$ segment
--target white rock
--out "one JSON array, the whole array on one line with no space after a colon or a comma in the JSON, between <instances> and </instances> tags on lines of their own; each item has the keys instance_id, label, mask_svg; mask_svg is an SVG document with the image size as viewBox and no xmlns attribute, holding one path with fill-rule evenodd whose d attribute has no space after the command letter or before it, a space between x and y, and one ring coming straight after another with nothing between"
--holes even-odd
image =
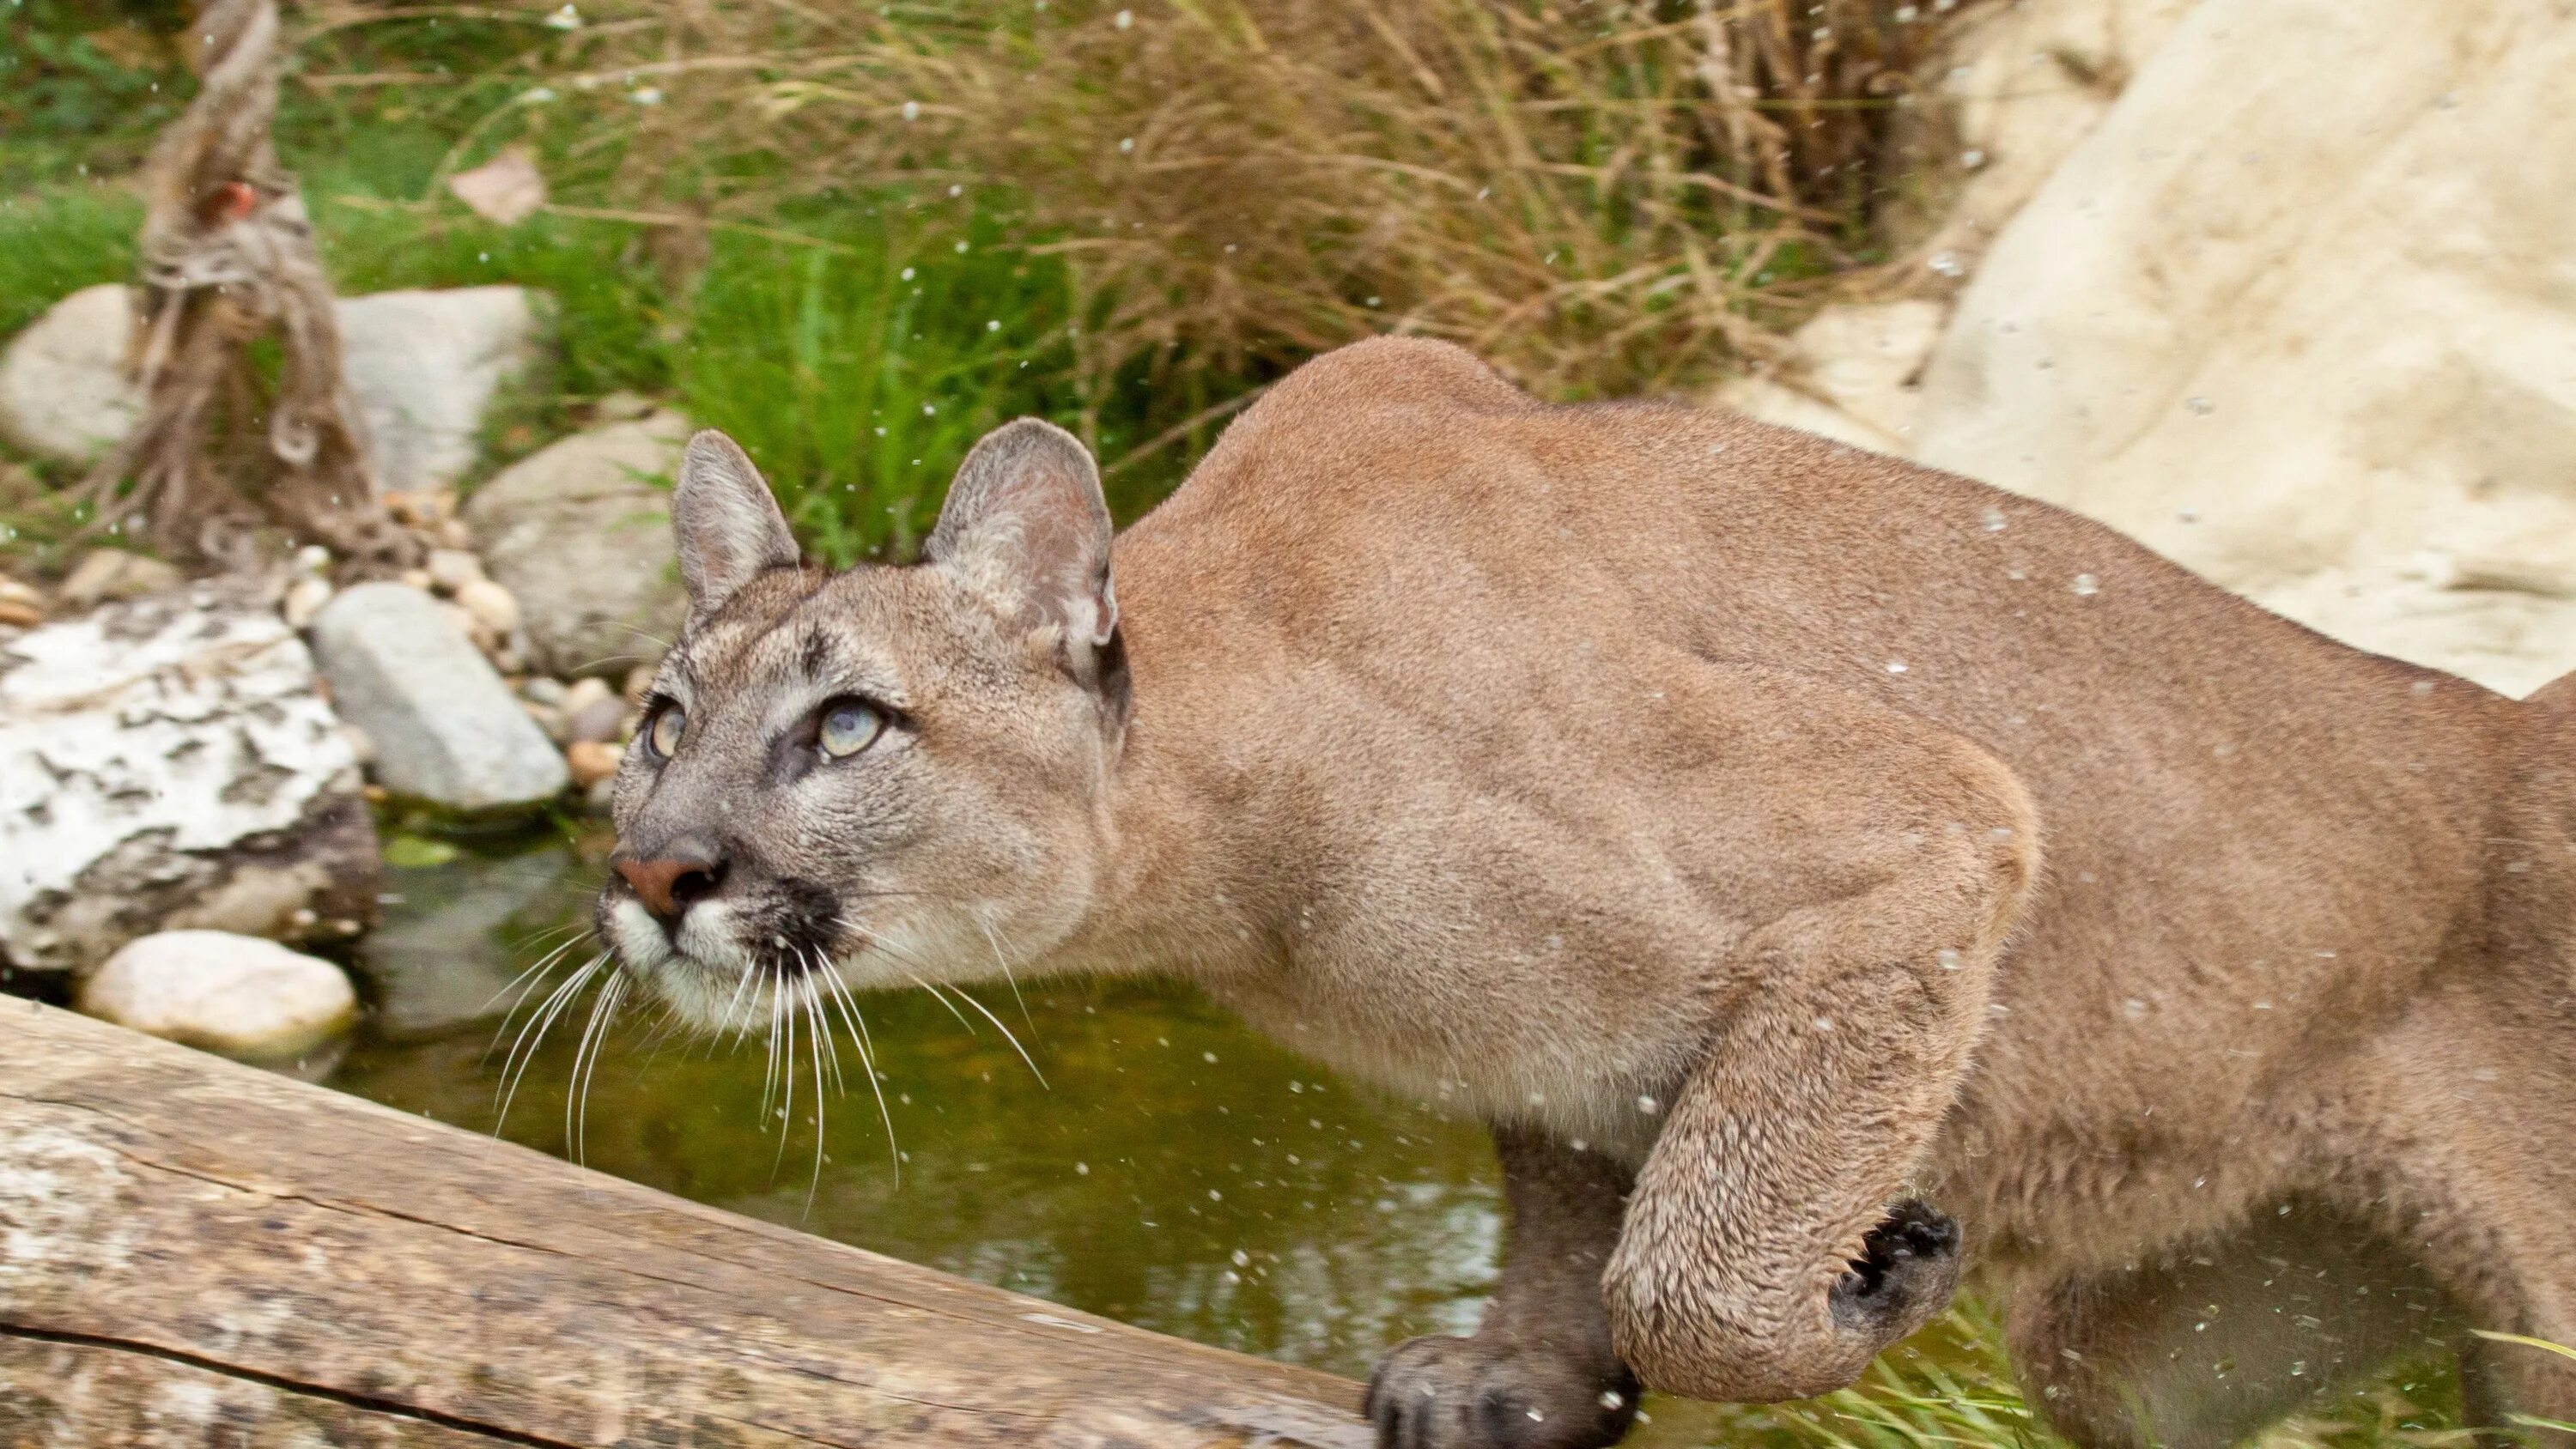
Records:
<instances>
[{"instance_id":1,"label":"white rock","mask_svg":"<svg viewBox=\"0 0 2576 1449\"><path fill-rule=\"evenodd\" d=\"M642 420L616 423L559 441L521 461L475 490L463 508L491 576L517 596L532 666L562 677L599 673L619 678L639 658L656 658L685 615L685 599L678 582L666 489L651 480L670 476L689 431L686 420L666 411Z\"/></svg>"},{"instance_id":2,"label":"white rock","mask_svg":"<svg viewBox=\"0 0 2576 1449\"><path fill-rule=\"evenodd\" d=\"M263 939L210 930L180 930L144 936L124 946L82 984L77 1003L84 1012L139 1031L230 1056L254 1060L288 1059L322 1044L346 1029L355 1016L356 998L349 980L336 965Z\"/></svg>"},{"instance_id":3,"label":"white rock","mask_svg":"<svg viewBox=\"0 0 2576 1449\"><path fill-rule=\"evenodd\" d=\"M15 338L0 356L0 438L32 454L77 463L86 463L133 428L140 412L133 390L125 381L122 363L129 342L132 312L126 288L119 283L89 287L62 299Z\"/></svg>"},{"instance_id":4,"label":"white rock","mask_svg":"<svg viewBox=\"0 0 2576 1449\"><path fill-rule=\"evenodd\" d=\"M2576 666L2576 290L2566 284L2576 245L2576 117L2565 79L2576 72L2576 22L2549 0L2444 7L2410 0L2231 0L2195 8L1993 246L1926 372L1916 456L2091 513L2216 580L2350 642L2453 670L2517 694ZM2408 580L2407 561L2428 550L2477 567Z\"/></svg>"},{"instance_id":5,"label":"white rock","mask_svg":"<svg viewBox=\"0 0 2576 1449\"><path fill-rule=\"evenodd\" d=\"M318 691L310 654L277 614L254 598L200 584L31 630L0 645L0 859L0 956L21 969L62 970L92 967L134 936L172 927L205 927L266 936L335 938L375 915L375 841L350 743Z\"/></svg>"},{"instance_id":6,"label":"white rock","mask_svg":"<svg viewBox=\"0 0 2576 1449\"><path fill-rule=\"evenodd\" d=\"M369 450L381 490L418 491L454 482L475 461L484 414L501 383L523 371L534 358L538 324L530 293L519 287L494 286L432 291L396 291L343 299L337 304L344 340L344 374L367 425Z\"/></svg>"},{"instance_id":7,"label":"white rock","mask_svg":"<svg viewBox=\"0 0 2576 1449\"><path fill-rule=\"evenodd\" d=\"M345 375L366 427L368 451L383 490L414 491L450 484L473 463L486 410L499 385L534 359L538 329L536 308L525 288L498 286L429 291L388 292L338 300ZM127 287L105 283L71 294L17 336L0 357L0 437L32 453L84 463L131 430L140 409L123 367L133 315Z\"/></svg>"},{"instance_id":8,"label":"white rock","mask_svg":"<svg viewBox=\"0 0 2576 1449\"><path fill-rule=\"evenodd\" d=\"M446 615L457 608L399 583L367 583L343 591L316 618L310 636L340 712L365 731L377 749L376 777L388 790L458 811L481 812L526 808L553 799L569 782L563 759L495 671Z\"/></svg>"}]
</instances>

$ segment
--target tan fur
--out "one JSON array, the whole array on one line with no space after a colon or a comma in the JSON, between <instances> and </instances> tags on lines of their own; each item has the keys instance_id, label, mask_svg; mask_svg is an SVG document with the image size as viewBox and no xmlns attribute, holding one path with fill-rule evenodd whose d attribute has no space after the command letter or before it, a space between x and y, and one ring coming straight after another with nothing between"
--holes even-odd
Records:
<instances>
[{"instance_id":1,"label":"tan fur","mask_svg":"<svg viewBox=\"0 0 2576 1449\"><path fill-rule=\"evenodd\" d=\"M668 765L630 756L617 814L630 853L689 838L735 863L671 941L613 884L601 920L629 966L708 1022L754 968L750 1003L815 988L756 938L819 887L838 920L816 945L854 985L1062 970L1176 969L1300 1050L1496 1124L1514 1213L1512 1249L1485 1333L1404 1345L1382 1365L1370 1405L1390 1443L1588 1445L1623 1429L1637 1385L1739 1400L1802 1396L1850 1382L1876 1351L1938 1311L1963 1255L2011 1305L2016 1348L2059 1422L2088 1442L2225 1443L2330 1375L2270 1334L2282 1363L2211 1369L2171 1305L2232 1283L2231 1312L2326 1323L2256 1281L2291 1208L2366 1290L2395 1283L2443 1300L2416 1318L2576 1340L2576 685L2524 702L2335 644L2219 591L2093 523L1977 484L1739 418L1651 406L1541 407L1452 347L1380 340L1308 364L1242 417L1182 490L1120 538L1090 602L1060 603L1107 544L1079 490L980 483L942 557L920 568L761 574L695 622L665 667L665 692L692 699L689 738ZM807 771L776 743L818 699L865 683L905 712L882 752ZM2495 1406L2576 1419L2576 1376L2530 1350L2476 1355ZM1019 424L960 476L1090 478L1071 441ZM989 563L1038 550L1018 597Z\"/></svg>"}]
</instances>

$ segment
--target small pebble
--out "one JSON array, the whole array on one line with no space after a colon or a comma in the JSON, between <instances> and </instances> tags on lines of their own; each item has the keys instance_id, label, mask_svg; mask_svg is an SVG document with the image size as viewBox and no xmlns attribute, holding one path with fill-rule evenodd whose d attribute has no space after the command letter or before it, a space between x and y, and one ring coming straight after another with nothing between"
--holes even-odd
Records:
<instances>
[{"instance_id":1,"label":"small pebble","mask_svg":"<svg viewBox=\"0 0 2576 1449\"><path fill-rule=\"evenodd\" d=\"M487 579L478 578L469 581L455 591L455 602L468 613L474 622L497 640L506 640L519 628L520 612L516 599L502 586Z\"/></svg>"},{"instance_id":2,"label":"small pebble","mask_svg":"<svg viewBox=\"0 0 2576 1449\"><path fill-rule=\"evenodd\" d=\"M327 579L315 575L296 579L286 590L280 604L282 616L290 627L300 631L308 627L315 616L334 594L334 589Z\"/></svg>"},{"instance_id":3,"label":"small pebble","mask_svg":"<svg viewBox=\"0 0 2576 1449\"><path fill-rule=\"evenodd\" d=\"M614 776L622 760L622 750L615 745L593 740L576 740L566 749L566 762L576 786L585 790Z\"/></svg>"},{"instance_id":4,"label":"small pebble","mask_svg":"<svg viewBox=\"0 0 2576 1449\"><path fill-rule=\"evenodd\" d=\"M576 741L609 742L617 740L624 734L629 711L624 701L611 694L576 707L567 708L566 728L570 738Z\"/></svg>"},{"instance_id":5,"label":"small pebble","mask_svg":"<svg viewBox=\"0 0 2576 1449\"><path fill-rule=\"evenodd\" d=\"M483 579L485 575L478 559L469 551L440 547L430 553L426 569L434 586L441 591L454 594L472 582Z\"/></svg>"}]
</instances>

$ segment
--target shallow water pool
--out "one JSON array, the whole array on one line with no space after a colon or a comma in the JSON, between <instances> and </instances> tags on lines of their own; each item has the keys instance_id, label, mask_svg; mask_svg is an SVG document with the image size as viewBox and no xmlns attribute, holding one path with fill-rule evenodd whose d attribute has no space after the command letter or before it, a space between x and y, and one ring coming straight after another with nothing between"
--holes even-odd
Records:
<instances>
[{"instance_id":1,"label":"shallow water pool","mask_svg":"<svg viewBox=\"0 0 2576 1449\"><path fill-rule=\"evenodd\" d=\"M390 869L385 924L359 955L376 1009L328 1083L363 1097L508 1139L673 1193L1179 1336L1360 1376L1386 1344L1413 1333L1470 1329L1490 1280L1500 1226L1493 1162L1480 1128L1346 1084L1259 1038L1184 988L1155 982L1061 981L977 992L1028 1052L1028 1061L972 1007L956 1013L919 991L860 998L884 1098L882 1113L846 1031L831 1047L846 1085L835 1091L827 1054L818 1111L811 1031L797 1033L793 1065L759 1041L719 1043L657 1030L658 1007L627 1007L605 1030L576 1113L570 1088L591 999L568 1005L539 1039L527 1030L524 1069L501 1117L504 1068L533 1011L504 1022L509 980L584 922L607 842L557 841ZM548 987L589 957L577 948L543 982ZM416 843L396 859L444 854Z\"/></svg>"}]
</instances>

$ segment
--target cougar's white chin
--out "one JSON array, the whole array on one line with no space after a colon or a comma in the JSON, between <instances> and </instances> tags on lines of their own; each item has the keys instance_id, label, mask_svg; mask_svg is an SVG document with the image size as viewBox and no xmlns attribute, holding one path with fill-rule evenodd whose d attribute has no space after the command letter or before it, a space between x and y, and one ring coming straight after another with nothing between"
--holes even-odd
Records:
<instances>
[{"instance_id":1,"label":"cougar's white chin","mask_svg":"<svg viewBox=\"0 0 2576 1449\"><path fill-rule=\"evenodd\" d=\"M626 899L607 911L608 941L625 973L665 1002L688 1024L703 1029L720 1030L766 1020L767 994L773 989L750 955L735 944L730 914L722 902L705 902L688 913L675 941L639 902Z\"/></svg>"}]
</instances>

